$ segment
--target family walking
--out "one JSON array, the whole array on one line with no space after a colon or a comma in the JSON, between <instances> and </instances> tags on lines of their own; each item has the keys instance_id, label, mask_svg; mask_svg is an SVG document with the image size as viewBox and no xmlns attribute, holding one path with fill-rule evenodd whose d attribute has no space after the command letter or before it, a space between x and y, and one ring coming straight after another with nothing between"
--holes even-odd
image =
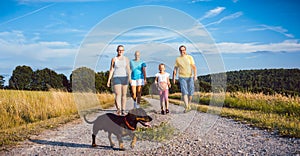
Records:
<instances>
[{"instance_id":1,"label":"family walking","mask_svg":"<svg viewBox=\"0 0 300 156\"><path fill-rule=\"evenodd\" d=\"M111 81L113 84L113 88L115 95L115 104L117 111L116 113L119 115L123 115L125 114L127 89L128 89L128 82L131 86L132 98L134 102L134 108L139 108L141 100L142 87L147 83L146 76L146 63L140 59L140 51L136 51L134 55L135 57L134 59L129 61L129 59L124 56L124 45L119 45L116 50L117 52L117 57L112 58L110 67L108 80L107 83L107 87L111 87ZM177 83L175 79L178 73L181 92L185 106L184 112L187 112L191 110L190 106L194 92L194 83L197 79L197 71L193 57L186 53L186 46L182 45L179 47L180 55L176 59L173 72L173 84ZM171 87L170 78L170 74L165 71L165 64L161 63L158 67L159 72L155 76L155 83L159 91L160 96L161 114L169 114L169 102L168 98L169 92L169 88Z\"/></svg>"}]
</instances>

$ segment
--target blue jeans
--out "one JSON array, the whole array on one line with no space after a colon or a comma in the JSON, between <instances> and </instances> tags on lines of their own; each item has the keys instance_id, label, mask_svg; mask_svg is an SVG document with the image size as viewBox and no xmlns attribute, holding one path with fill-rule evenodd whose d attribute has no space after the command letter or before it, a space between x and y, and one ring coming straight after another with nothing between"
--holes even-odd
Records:
<instances>
[{"instance_id":1,"label":"blue jeans","mask_svg":"<svg viewBox=\"0 0 300 156\"><path fill-rule=\"evenodd\" d=\"M192 96L194 93L194 82L193 77L186 78L180 77L179 76L179 81L182 95L187 95Z\"/></svg>"}]
</instances>

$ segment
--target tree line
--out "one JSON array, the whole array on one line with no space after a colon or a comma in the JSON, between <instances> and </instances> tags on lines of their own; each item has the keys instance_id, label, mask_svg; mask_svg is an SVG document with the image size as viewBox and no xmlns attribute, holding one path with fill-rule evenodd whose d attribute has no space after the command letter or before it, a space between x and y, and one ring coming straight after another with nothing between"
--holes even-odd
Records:
<instances>
[{"instance_id":1,"label":"tree line","mask_svg":"<svg viewBox=\"0 0 300 156\"><path fill-rule=\"evenodd\" d=\"M33 71L31 67L23 65L24 66L17 66L13 71L12 75L9 80L8 86L4 86L4 76L0 75L0 88L22 90L34 90L47 91L51 89L56 89L68 91L73 91L90 92L88 91L103 93L103 92L112 93L112 89L106 86L109 72L96 72L86 67L77 68L72 73L69 78L62 74L58 74L54 71L47 68L40 70ZM224 73L212 74L202 76L198 76L197 86L201 86L198 89L203 92L210 92L218 88L212 88L211 83L212 78L217 80L226 76L227 80L225 86L218 86L221 92L226 88L226 91L231 92L241 91L242 92L251 92L258 93L262 92L266 94L273 94L278 93L288 95L300 95L300 69L265 69L261 70L248 70L232 71ZM148 83L143 88L143 95L149 95L147 94L157 93L156 87L154 85L154 77L146 78ZM170 87L170 93L180 92L180 84L178 83Z\"/></svg>"},{"instance_id":2,"label":"tree line","mask_svg":"<svg viewBox=\"0 0 300 156\"><path fill-rule=\"evenodd\" d=\"M295 95L300 96L300 69L263 69L261 70L246 70L234 71L226 72L227 81L226 90L229 92L234 92L238 91L245 92L262 93L271 95L276 93L286 95ZM217 76L222 73L218 74L214 74L210 75L200 76L200 84L201 88L205 91L211 91L210 81L212 76Z\"/></svg>"}]
</instances>

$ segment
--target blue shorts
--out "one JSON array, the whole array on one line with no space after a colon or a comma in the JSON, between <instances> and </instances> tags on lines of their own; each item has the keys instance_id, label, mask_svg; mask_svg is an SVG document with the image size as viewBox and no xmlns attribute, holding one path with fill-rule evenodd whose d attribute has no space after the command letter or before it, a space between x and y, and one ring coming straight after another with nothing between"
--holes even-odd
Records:
<instances>
[{"instance_id":1,"label":"blue shorts","mask_svg":"<svg viewBox=\"0 0 300 156\"><path fill-rule=\"evenodd\" d=\"M128 85L128 77L126 76L124 77L113 77L113 85L120 85L118 84L124 85Z\"/></svg>"},{"instance_id":2,"label":"blue shorts","mask_svg":"<svg viewBox=\"0 0 300 156\"><path fill-rule=\"evenodd\" d=\"M179 81L182 95L187 95L192 96L194 93L194 82L193 77L187 78L179 77Z\"/></svg>"}]
</instances>

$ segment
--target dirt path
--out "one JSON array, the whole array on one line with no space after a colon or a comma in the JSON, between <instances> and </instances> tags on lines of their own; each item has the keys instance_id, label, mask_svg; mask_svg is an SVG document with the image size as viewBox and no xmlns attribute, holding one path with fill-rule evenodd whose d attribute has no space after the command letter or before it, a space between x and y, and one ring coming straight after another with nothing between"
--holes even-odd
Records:
<instances>
[{"instance_id":1,"label":"dirt path","mask_svg":"<svg viewBox=\"0 0 300 156\"><path fill-rule=\"evenodd\" d=\"M161 116L160 111L159 101L154 99L145 99L151 103L151 107L147 107L146 110L153 119L152 125L158 125L162 122L167 122L177 130L172 139L163 142L147 141L138 141L134 149L130 149L130 138L125 136L124 140L126 151L121 151L115 150L109 147L109 142L107 138L107 133L100 131L97 136L97 145L96 149L91 147L91 133L92 125L86 124L81 118L56 129L46 131L41 134L31 137L31 139L23 142L19 145L6 151L1 151L0 155L300 155L300 139L289 138L285 138L277 136L264 130L260 130L247 125L236 122L230 119L220 118L217 116L194 111L184 114L183 108L175 105L170 105L170 114ZM98 115L109 112L113 112L115 110L106 110L87 116L91 120L95 119ZM130 99L127 105L129 110L133 105ZM115 143L117 142L114 136Z\"/></svg>"}]
</instances>

